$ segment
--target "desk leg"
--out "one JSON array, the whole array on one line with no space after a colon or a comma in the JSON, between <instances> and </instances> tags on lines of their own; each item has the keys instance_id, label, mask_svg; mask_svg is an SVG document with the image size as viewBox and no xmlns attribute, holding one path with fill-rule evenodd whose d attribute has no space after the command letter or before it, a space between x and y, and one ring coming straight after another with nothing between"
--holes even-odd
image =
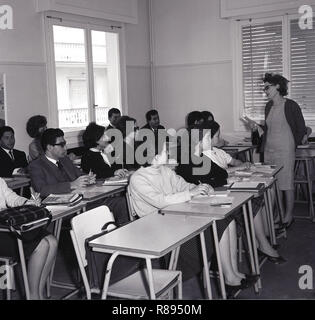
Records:
<instances>
[{"instance_id":1,"label":"desk leg","mask_svg":"<svg viewBox=\"0 0 315 320\"><path fill-rule=\"evenodd\" d=\"M253 215L251 199L248 203L248 205L250 229L252 237L252 243L254 260L256 273L258 275L260 275L260 269L258 256L257 249L256 239L255 232ZM261 279L259 279L258 282L258 288L261 289L262 287L261 283ZM255 284L255 292L257 292L256 286ZM246 211L246 206L245 209Z\"/></svg>"},{"instance_id":2,"label":"desk leg","mask_svg":"<svg viewBox=\"0 0 315 320\"><path fill-rule=\"evenodd\" d=\"M264 198L264 202L265 206L266 216L268 228L268 232L270 239L271 244L273 245L273 239L272 230L271 221L270 214L271 216L270 210L269 203L267 195L267 190L265 190L263 194Z\"/></svg>"},{"instance_id":3,"label":"desk leg","mask_svg":"<svg viewBox=\"0 0 315 320\"><path fill-rule=\"evenodd\" d=\"M249 151L249 159L251 163L254 163L253 158L253 150L252 147Z\"/></svg>"},{"instance_id":4,"label":"desk leg","mask_svg":"<svg viewBox=\"0 0 315 320\"><path fill-rule=\"evenodd\" d=\"M150 258L146 258L146 263L148 275L149 284L150 294L150 299L154 300L156 299L155 294L154 288L153 275L151 259Z\"/></svg>"},{"instance_id":5,"label":"desk leg","mask_svg":"<svg viewBox=\"0 0 315 320\"><path fill-rule=\"evenodd\" d=\"M284 212L282 199L280 193L280 192L277 181L275 178L274 186L276 199L277 206L279 213L279 217L280 223L283 223L284 219ZM284 228L283 231L284 237L287 238L286 228Z\"/></svg>"},{"instance_id":6,"label":"desk leg","mask_svg":"<svg viewBox=\"0 0 315 320\"><path fill-rule=\"evenodd\" d=\"M23 240L17 239L18 245L19 254L21 262L22 272L23 276L23 280L25 289L26 299L29 300L30 300L30 292L28 278L26 265L24 251L22 241Z\"/></svg>"},{"instance_id":7,"label":"desk leg","mask_svg":"<svg viewBox=\"0 0 315 320\"><path fill-rule=\"evenodd\" d=\"M180 248L180 245L179 247L173 250L172 251L170 259L169 266L168 270L176 270Z\"/></svg>"},{"instance_id":8,"label":"desk leg","mask_svg":"<svg viewBox=\"0 0 315 320\"><path fill-rule=\"evenodd\" d=\"M208 266L208 259L207 254L205 241L204 232L201 232L200 235L201 245L203 261L203 264L205 271L204 273L206 282L207 292L208 299L211 300L212 298L211 286L210 279L210 275Z\"/></svg>"},{"instance_id":9,"label":"desk leg","mask_svg":"<svg viewBox=\"0 0 315 320\"><path fill-rule=\"evenodd\" d=\"M268 188L267 191L267 197L269 209L270 217L270 224L271 230L270 228L271 234L270 238L273 245L275 245L277 244L275 231L274 222L273 210L272 201L271 188Z\"/></svg>"},{"instance_id":10,"label":"desk leg","mask_svg":"<svg viewBox=\"0 0 315 320\"><path fill-rule=\"evenodd\" d=\"M224 277L222 267L220 251L219 244L218 236L217 232L216 221L214 220L212 225L215 247L216 254L218 267L220 284L222 296L223 299L226 299L226 295ZM204 266L207 266L207 272L209 275L208 268L208 263Z\"/></svg>"}]
</instances>

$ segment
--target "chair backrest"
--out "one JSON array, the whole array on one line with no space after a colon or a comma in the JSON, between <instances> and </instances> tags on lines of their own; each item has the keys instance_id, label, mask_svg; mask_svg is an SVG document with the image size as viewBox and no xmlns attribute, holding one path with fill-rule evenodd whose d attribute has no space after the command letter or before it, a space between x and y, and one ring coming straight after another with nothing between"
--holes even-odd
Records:
<instances>
[{"instance_id":1,"label":"chair backrest","mask_svg":"<svg viewBox=\"0 0 315 320\"><path fill-rule=\"evenodd\" d=\"M83 266L87 266L86 254L85 247L85 240L90 237L99 233L102 232L102 228L106 223L111 222L115 222L113 215L107 206L102 206L92 209L74 217L71 221L72 230L71 234L78 260L80 257ZM108 225L108 230L112 230L116 227L112 225Z\"/></svg>"},{"instance_id":2,"label":"chair backrest","mask_svg":"<svg viewBox=\"0 0 315 320\"><path fill-rule=\"evenodd\" d=\"M130 188L130 186L128 186L127 189L126 196L128 208L130 221L133 221L137 219L138 217L138 215L137 215L132 202L132 196Z\"/></svg>"}]
</instances>

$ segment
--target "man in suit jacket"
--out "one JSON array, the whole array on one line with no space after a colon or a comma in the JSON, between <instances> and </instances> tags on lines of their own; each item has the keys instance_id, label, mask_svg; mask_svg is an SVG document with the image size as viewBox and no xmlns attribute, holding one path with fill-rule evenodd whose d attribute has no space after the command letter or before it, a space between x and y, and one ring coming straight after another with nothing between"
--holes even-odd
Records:
<instances>
[{"instance_id":1,"label":"man in suit jacket","mask_svg":"<svg viewBox=\"0 0 315 320\"><path fill-rule=\"evenodd\" d=\"M115 108L111 108L108 112L108 119L110 123L109 126L105 129L112 129L116 128L116 126L118 122L121 117L121 113L119 109Z\"/></svg>"},{"instance_id":2,"label":"man in suit jacket","mask_svg":"<svg viewBox=\"0 0 315 320\"><path fill-rule=\"evenodd\" d=\"M67 156L66 143L62 129L47 129L43 134L41 138L41 144L45 154L30 163L28 167L33 188L40 193L41 197L45 197L51 194L57 194L68 193L78 188L84 187L92 183L95 183L95 175L84 175L82 171L77 168ZM114 215L115 220L118 225L126 223L129 219L125 198L124 200L119 197L115 198L107 198L97 203L90 204L87 208L88 210L100 205L107 205Z\"/></svg>"},{"instance_id":3,"label":"man in suit jacket","mask_svg":"<svg viewBox=\"0 0 315 320\"><path fill-rule=\"evenodd\" d=\"M47 129L43 134L41 142L45 154L37 159L31 162L28 167L31 179L32 185L36 192L39 192L43 198L52 193L58 194L71 192L71 190L88 185L91 177L82 173L72 162L67 156L66 142L64 138L64 134L62 130L58 129Z\"/></svg>"},{"instance_id":4,"label":"man in suit jacket","mask_svg":"<svg viewBox=\"0 0 315 320\"><path fill-rule=\"evenodd\" d=\"M27 162L26 155L24 152L14 149L15 141L14 131L11 127L7 126L0 127L0 177L11 177L14 169L18 168L20 172L24 172L28 164Z\"/></svg>"},{"instance_id":5,"label":"man in suit jacket","mask_svg":"<svg viewBox=\"0 0 315 320\"><path fill-rule=\"evenodd\" d=\"M147 124L140 129L149 129L153 131L154 135L154 146L155 156L157 153L158 155L160 150L158 150L158 141L159 143L158 134L159 130L165 130L165 127L161 125L160 124L160 120L159 116L158 111L153 109L147 112L146 115ZM163 144L164 143L160 143L161 147Z\"/></svg>"}]
</instances>

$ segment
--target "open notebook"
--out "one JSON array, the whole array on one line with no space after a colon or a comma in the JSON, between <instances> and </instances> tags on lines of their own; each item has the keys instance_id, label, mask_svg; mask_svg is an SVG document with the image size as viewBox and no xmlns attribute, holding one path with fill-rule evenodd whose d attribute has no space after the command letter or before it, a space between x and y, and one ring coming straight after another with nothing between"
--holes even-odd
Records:
<instances>
[{"instance_id":1,"label":"open notebook","mask_svg":"<svg viewBox=\"0 0 315 320\"><path fill-rule=\"evenodd\" d=\"M69 193L65 194L51 194L45 198L42 202L43 205L62 205L73 206L80 202L83 198L84 197L80 194L74 193Z\"/></svg>"},{"instance_id":2,"label":"open notebook","mask_svg":"<svg viewBox=\"0 0 315 320\"><path fill-rule=\"evenodd\" d=\"M114 176L116 177L112 177L105 179L103 185L110 186L123 186L128 185L129 177L121 178Z\"/></svg>"},{"instance_id":3,"label":"open notebook","mask_svg":"<svg viewBox=\"0 0 315 320\"><path fill-rule=\"evenodd\" d=\"M264 189L265 185L264 183L252 181L242 181L238 182L233 182L229 188L230 191L240 191L247 192L245 191L254 192L259 191Z\"/></svg>"}]
</instances>

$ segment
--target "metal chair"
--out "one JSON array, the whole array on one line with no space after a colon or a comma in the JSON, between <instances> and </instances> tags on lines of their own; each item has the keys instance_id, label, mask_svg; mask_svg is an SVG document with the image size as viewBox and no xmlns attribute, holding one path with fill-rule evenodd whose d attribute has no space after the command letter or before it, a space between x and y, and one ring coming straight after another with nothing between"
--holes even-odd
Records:
<instances>
[{"instance_id":1,"label":"metal chair","mask_svg":"<svg viewBox=\"0 0 315 320\"><path fill-rule=\"evenodd\" d=\"M90 287L89 281L85 269L88 265L86 258L85 239L101 232L101 228L105 223L114 222L113 215L106 206L101 206L85 212L73 218L71 221L72 230L70 232L76 255L84 285L87 297L87 299L91 299L91 293L97 293L100 291ZM127 299L149 299L148 277L146 271L140 270L125 278L110 285L109 282L111 274L111 270L115 260L119 254L116 252L111 257L107 266L102 298L105 299L107 295ZM157 269L153 269L153 283L156 297L165 295L170 292L173 288L178 287L178 295L181 300L182 296L182 276L180 271L173 271ZM112 224L107 227L109 232L117 227Z\"/></svg>"}]
</instances>

